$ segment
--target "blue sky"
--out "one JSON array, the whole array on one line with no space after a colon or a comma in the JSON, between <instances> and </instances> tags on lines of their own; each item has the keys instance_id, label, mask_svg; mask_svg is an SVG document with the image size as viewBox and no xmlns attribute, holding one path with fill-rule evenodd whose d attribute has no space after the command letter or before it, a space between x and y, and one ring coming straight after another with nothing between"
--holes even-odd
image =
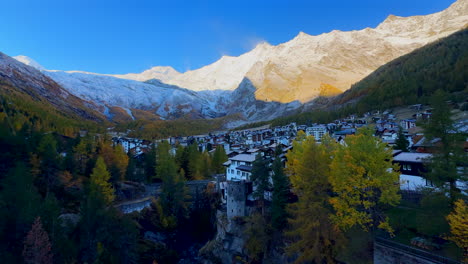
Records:
<instances>
[{"instance_id":1,"label":"blue sky","mask_svg":"<svg viewBox=\"0 0 468 264\"><path fill-rule=\"evenodd\" d=\"M440 11L448 7L454 0L269 0L217 0L211 1L181 0L125 0L113 1L101 0L0 0L0 51L12 56L23 55L31 57L48 69L81 70L102 73L119 73L140 72L153 66L169 65L180 71L198 68L216 61L222 55L237 56L251 49L262 40L275 45L290 40L301 31L313 35L334 30L352 30L376 26L390 14L402 16L423 15Z\"/></svg>"}]
</instances>

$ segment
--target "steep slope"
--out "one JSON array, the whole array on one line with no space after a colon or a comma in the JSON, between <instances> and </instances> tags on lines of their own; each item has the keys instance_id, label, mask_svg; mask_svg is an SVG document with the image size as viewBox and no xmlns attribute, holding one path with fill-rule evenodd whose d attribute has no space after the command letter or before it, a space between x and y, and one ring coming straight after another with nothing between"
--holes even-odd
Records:
<instances>
[{"instance_id":1,"label":"steep slope","mask_svg":"<svg viewBox=\"0 0 468 264\"><path fill-rule=\"evenodd\" d=\"M95 106L73 95L63 88L53 80L40 72L40 71L30 66L24 64L0 52L0 81L2 86L0 92L6 96L21 96L51 106L65 116L72 118L81 118L89 120L98 121L104 120L103 116L93 109Z\"/></svg>"},{"instance_id":2,"label":"steep slope","mask_svg":"<svg viewBox=\"0 0 468 264\"><path fill-rule=\"evenodd\" d=\"M78 97L95 103L101 112L111 119L117 114L121 120L123 115L127 118L134 119L131 109L144 110L163 119L174 119L183 117L200 118L210 118L225 115L221 110L223 104L219 97L210 93L202 95L195 92L172 85L164 84L158 80L150 81L147 83L131 80L119 78L109 75L91 73L79 71L70 71L46 70L33 60L25 56L17 56L16 59L29 65L36 66L46 75L54 80L72 94ZM169 73L171 69L166 69ZM118 107L122 109L114 108Z\"/></svg>"},{"instance_id":3,"label":"steep slope","mask_svg":"<svg viewBox=\"0 0 468 264\"><path fill-rule=\"evenodd\" d=\"M323 85L330 85L342 91L349 89L352 84L358 81L382 65L421 46L446 36L465 27L468 23L468 0L459 0L444 11L425 16L399 17L391 15L377 27L348 32L334 31L316 36L311 36L302 32L290 41L276 46L272 46L265 43L259 45L253 50L238 57L224 57L212 64L197 70L187 72L167 81L169 83L194 90L233 90L247 77L255 88L255 98L259 100L287 103L297 100L301 102L306 102L318 96Z\"/></svg>"},{"instance_id":4,"label":"steep slope","mask_svg":"<svg viewBox=\"0 0 468 264\"><path fill-rule=\"evenodd\" d=\"M420 48L381 67L370 75L354 85L349 90L333 99L328 105L332 108L345 105L353 106L352 111L363 112L375 109L384 109L397 106L421 103L426 103L428 99L437 89L441 89L448 93L459 94L451 99L455 101L466 100L468 93L468 28L467 28L438 41Z\"/></svg>"},{"instance_id":5,"label":"steep slope","mask_svg":"<svg viewBox=\"0 0 468 264\"><path fill-rule=\"evenodd\" d=\"M297 114L274 119L268 122L261 122L248 125L243 128L259 126L269 123L276 127L294 122L301 124L308 124L317 122L324 123L353 114L361 114L374 110L384 110L395 107L404 106L420 103L426 104L435 91L440 89L448 93L452 102L457 103L467 102L468 94L468 28L440 40L420 48L408 54L394 60L382 66L374 72L356 84L350 89L342 94L335 97L322 100L324 104L316 102L313 109Z\"/></svg>"}]
</instances>

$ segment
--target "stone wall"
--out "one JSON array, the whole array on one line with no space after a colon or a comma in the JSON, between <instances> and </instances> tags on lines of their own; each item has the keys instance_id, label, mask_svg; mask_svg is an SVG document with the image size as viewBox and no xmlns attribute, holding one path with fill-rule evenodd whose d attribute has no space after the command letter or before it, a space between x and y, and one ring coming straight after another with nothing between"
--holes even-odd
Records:
<instances>
[{"instance_id":1,"label":"stone wall","mask_svg":"<svg viewBox=\"0 0 468 264\"><path fill-rule=\"evenodd\" d=\"M241 217L246 215L246 206L247 192L246 183L242 181L227 181L227 196L226 200L227 212L228 219L232 219L234 217Z\"/></svg>"}]
</instances>

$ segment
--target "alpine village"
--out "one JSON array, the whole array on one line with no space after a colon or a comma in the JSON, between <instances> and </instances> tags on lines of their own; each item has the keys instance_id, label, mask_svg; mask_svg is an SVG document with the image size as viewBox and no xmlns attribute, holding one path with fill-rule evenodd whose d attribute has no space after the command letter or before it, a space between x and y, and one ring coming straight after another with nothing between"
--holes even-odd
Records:
<instances>
[{"instance_id":1,"label":"alpine village","mask_svg":"<svg viewBox=\"0 0 468 264\"><path fill-rule=\"evenodd\" d=\"M468 263L468 0L458 0L433 13L411 16L390 15L376 26L345 31L335 30L315 35L299 32L293 39L273 45L263 41L239 56L224 56L212 64L183 72L164 66L157 66L143 72L117 75L77 71L50 70L25 55L0 53L0 263L122 263L239 264L244 263L455 264ZM3 32L5 43L10 41Z\"/></svg>"}]
</instances>

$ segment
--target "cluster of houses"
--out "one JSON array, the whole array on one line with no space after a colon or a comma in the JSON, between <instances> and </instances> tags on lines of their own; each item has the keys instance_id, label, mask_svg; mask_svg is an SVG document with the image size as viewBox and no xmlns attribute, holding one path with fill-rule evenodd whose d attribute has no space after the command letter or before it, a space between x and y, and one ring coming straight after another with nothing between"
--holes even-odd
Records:
<instances>
[{"instance_id":1,"label":"cluster of houses","mask_svg":"<svg viewBox=\"0 0 468 264\"><path fill-rule=\"evenodd\" d=\"M393 150L393 162L398 165L400 173L400 190L404 192L419 193L425 188L435 188L434 183L424 176L427 171L427 163L432 155L433 146L436 142L426 140L422 129L415 123L420 118L430 118L430 112L417 119L404 119L398 120L392 113L381 113L368 114L361 118L353 116L327 124L316 124L309 126L297 125L293 123L285 127L265 128L252 131L248 130L235 132L230 138L246 139L243 143L236 141L236 150L229 150L229 159L225 164L226 172L219 184L222 193L223 201L226 205L227 216L231 218L249 215L257 199L253 195L256 187L251 180L252 165L258 155L272 163L273 158L271 154L273 149L280 148L282 162L286 160L286 152L292 148L292 142L299 131L303 131L308 135L314 136L315 140L320 142L323 136L328 134L338 142L344 144L344 140L347 136L355 134L358 128L372 124L375 128L375 136L381 138L391 149L395 144L400 128L409 144L409 149L405 152L398 150ZM468 133L468 119L456 124L457 132ZM460 180L456 186L466 192L466 186ZM271 191L266 191L264 197L267 202L271 199ZM464 141L464 150L468 152L468 141Z\"/></svg>"},{"instance_id":2,"label":"cluster of houses","mask_svg":"<svg viewBox=\"0 0 468 264\"><path fill-rule=\"evenodd\" d=\"M224 163L226 170L225 175L219 175L217 181L219 190L222 194L222 200L226 207L228 218L249 215L256 198L252 195L256 188L251 181L253 163L258 156L272 163L276 152L285 163L287 151L292 148L292 143L300 130L307 135L313 136L317 142L320 142L324 135L329 135L338 142L345 145L344 140L347 136L355 134L358 128L370 125L374 125L376 135L391 148L395 145L400 128L409 144L409 150L405 152L398 150L393 151L393 160L400 168L400 190L418 192L421 188L434 186L432 182L428 180L423 176L426 171L426 162L431 156L431 147L435 142L428 141L424 136L423 130L416 124L418 120L431 118L431 109L421 111L422 105L413 106L419 112L409 119L399 119L389 111L368 113L361 117L354 115L326 124L298 125L294 123L284 126L273 127L265 126L259 128L182 137L174 137L163 139L169 142L174 148L178 145L186 146L192 144L197 144L200 151L206 151L213 152L217 146L223 146L228 156L228 161ZM148 151L153 145L161 141L152 142L127 137L120 135L113 135L114 144L121 144L127 152L140 155ZM468 133L468 120L457 123L457 130L464 133ZM267 191L265 195L265 200L271 200L271 193ZM465 142L465 151L468 150L468 142Z\"/></svg>"}]
</instances>

